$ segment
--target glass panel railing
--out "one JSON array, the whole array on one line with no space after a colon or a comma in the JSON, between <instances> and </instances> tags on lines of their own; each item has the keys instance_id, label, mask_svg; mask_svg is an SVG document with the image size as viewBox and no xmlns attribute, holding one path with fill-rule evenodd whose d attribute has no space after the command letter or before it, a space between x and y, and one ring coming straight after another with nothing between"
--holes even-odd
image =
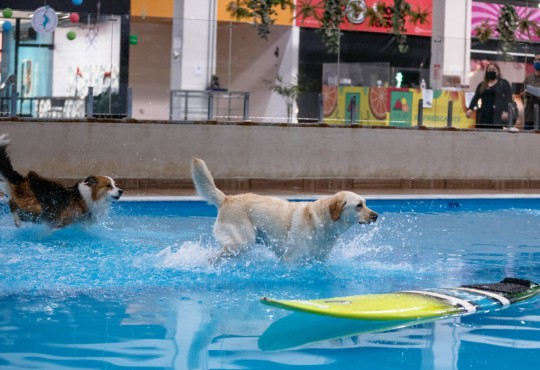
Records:
<instances>
[{"instance_id":1,"label":"glass panel railing","mask_svg":"<svg viewBox=\"0 0 540 370\"><path fill-rule=\"evenodd\" d=\"M466 113L476 88L484 78L488 62L495 62L510 85L518 108L516 126L524 127L522 94L524 77L533 71L532 63L537 41L517 41L509 52L501 53L501 43L495 38L482 43L476 38L447 38L440 40L427 36L408 36L406 53L401 53L393 35L385 32L367 32L363 30L342 30L336 53L329 53L318 29L299 23L269 26L268 40L261 38L253 24L225 20L186 18L167 18L80 13L78 22L71 22L69 13L58 13L58 26L53 32L42 34L33 28L30 10L17 9L13 17L2 21L11 23L11 29L2 33L0 81L0 115L28 117L39 119L122 118L170 122L207 120L231 122L387 126L404 127L451 127L465 129L476 127L476 115Z\"/></svg>"}]
</instances>

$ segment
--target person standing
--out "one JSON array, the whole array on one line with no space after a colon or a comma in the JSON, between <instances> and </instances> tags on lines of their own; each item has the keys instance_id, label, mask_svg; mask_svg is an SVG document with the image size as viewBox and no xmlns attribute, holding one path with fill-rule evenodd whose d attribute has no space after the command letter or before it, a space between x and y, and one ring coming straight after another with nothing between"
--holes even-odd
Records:
<instances>
[{"instance_id":1,"label":"person standing","mask_svg":"<svg viewBox=\"0 0 540 370\"><path fill-rule=\"evenodd\" d=\"M494 63L489 63L487 66L484 79L477 87L466 114L467 118L471 116L475 108L477 108L476 125L477 128L493 128L500 129L507 126L509 117L508 108L512 101L512 90L509 82L501 77L500 67Z\"/></svg>"},{"instance_id":2,"label":"person standing","mask_svg":"<svg viewBox=\"0 0 540 370\"><path fill-rule=\"evenodd\" d=\"M527 86L531 86L540 90L540 52L536 52L534 56L533 65L534 69L534 73L527 75L525 79L523 87L524 109L524 130L530 130L534 129L534 105L537 104L540 106L540 97L534 95L527 91Z\"/></svg>"}]
</instances>

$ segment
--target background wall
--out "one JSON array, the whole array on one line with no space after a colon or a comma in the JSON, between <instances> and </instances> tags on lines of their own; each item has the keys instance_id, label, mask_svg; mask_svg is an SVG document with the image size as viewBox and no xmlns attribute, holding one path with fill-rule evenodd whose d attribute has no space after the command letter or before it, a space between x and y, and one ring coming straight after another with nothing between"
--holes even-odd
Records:
<instances>
[{"instance_id":1,"label":"background wall","mask_svg":"<svg viewBox=\"0 0 540 370\"><path fill-rule=\"evenodd\" d=\"M52 80L52 95L57 96L86 96L89 86L93 87L94 95L98 95L111 87L113 92L117 92L119 87L120 39L120 32L121 16L107 15L97 22L94 16L91 24L79 23L70 27L58 27L55 31L54 47L52 61L53 68L51 72ZM74 41L69 41L66 36L69 31L74 31L78 37Z\"/></svg>"},{"instance_id":2,"label":"background wall","mask_svg":"<svg viewBox=\"0 0 540 370\"><path fill-rule=\"evenodd\" d=\"M372 186L397 187L493 187L496 181L505 180L505 187L540 187L540 167L535 159L540 157L540 135L527 132L431 130L354 127L276 126L216 124L172 124L21 122L5 122L0 122L0 133L9 133L12 140L10 150L15 168L22 172L33 169L46 176L61 178L81 178L91 173L106 174L128 181L138 180L160 182L172 188L191 184L189 169L191 156L197 156L205 160L217 179L267 179L272 180L331 179L325 186L340 179L345 179L341 186L350 187ZM135 188L143 182L131 182Z\"/></svg>"},{"instance_id":3,"label":"background wall","mask_svg":"<svg viewBox=\"0 0 540 370\"><path fill-rule=\"evenodd\" d=\"M273 26L267 41L260 38L252 24L239 23L219 22L217 36L217 57L216 74L220 77L221 86L232 91L245 91L250 92L250 115L254 121L260 121L262 116L266 122L286 122L287 112L285 100L277 94L272 92L263 80L274 82L276 76L281 76L285 85L296 84L298 75L298 56L299 30L295 28L282 26Z\"/></svg>"},{"instance_id":4,"label":"background wall","mask_svg":"<svg viewBox=\"0 0 540 370\"><path fill-rule=\"evenodd\" d=\"M170 83L172 31L172 19L141 17L131 17L131 34L138 35L138 44L130 46L129 75L129 84L133 91L133 118L140 120L169 120Z\"/></svg>"}]
</instances>

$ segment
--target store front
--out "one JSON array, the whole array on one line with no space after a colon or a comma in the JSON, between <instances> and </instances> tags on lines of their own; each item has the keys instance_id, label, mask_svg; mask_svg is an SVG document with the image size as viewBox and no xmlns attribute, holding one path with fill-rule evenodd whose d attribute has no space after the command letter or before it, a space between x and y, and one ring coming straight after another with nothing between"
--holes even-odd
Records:
<instances>
[{"instance_id":1,"label":"store front","mask_svg":"<svg viewBox=\"0 0 540 370\"><path fill-rule=\"evenodd\" d=\"M43 118L78 118L87 116L87 97L90 93L94 101L93 109L96 114L126 116L126 104L129 49L129 24L130 0L109 2L91 1L82 2L48 1L45 6L42 1L0 1L0 8L13 10L3 13L0 74L1 115L13 115L13 97L16 96L16 115Z\"/></svg>"}]
</instances>

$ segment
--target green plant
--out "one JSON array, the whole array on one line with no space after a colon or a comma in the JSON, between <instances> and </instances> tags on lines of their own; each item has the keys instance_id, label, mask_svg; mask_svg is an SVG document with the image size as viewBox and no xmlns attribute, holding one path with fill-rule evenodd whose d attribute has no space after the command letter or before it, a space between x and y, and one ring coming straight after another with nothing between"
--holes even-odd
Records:
<instances>
[{"instance_id":1,"label":"green plant","mask_svg":"<svg viewBox=\"0 0 540 370\"><path fill-rule=\"evenodd\" d=\"M232 0L227 5L227 10L232 16L238 20L247 19L253 19L256 25L260 37L267 40L270 33L270 26L274 24L275 20L274 18L277 14L276 8L286 9L288 7L292 9L294 8L294 4L293 0Z\"/></svg>"},{"instance_id":2,"label":"green plant","mask_svg":"<svg viewBox=\"0 0 540 370\"><path fill-rule=\"evenodd\" d=\"M328 52L336 54L339 49L340 26L343 22L344 18L347 14L357 17L360 13L365 13L369 26L374 26L388 28L390 32L395 38L398 44L399 52L404 53L408 51L407 38L405 34L407 20L415 24L425 24L430 14L428 10L423 10L419 7L415 10L404 0L394 0L391 6L383 2L377 2L374 7L366 7L360 2L352 2L348 0L339 0L323 1L323 8L320 1L315 4L313 0L301 0L298 5L297 17L304 19L310 17L314 18L320 22L321 28L320 30L323 41L327 47ZM322 17L319 15L322 10Z\"/></svg>"},{"instance_id":3,"label":"green plant","mask_svg":"<svg viewBox=\"0 0 540 370\"><path fill-rule=\"evenodd\" d=\"M347 15L354 17L364 13L368 19L370 26L379 26L387 28L397 41L400 52L405 53L408 49L405 24L409 21L415 24L425 24L429 15L429 11L418 8L414 11L406 0L394 0L390 6L380 2L374 7L368 9L362 1L336 0L299 0L297 6L297 13L296 17L301 19L314 18L319 22L322 41L326 46L329 53L337 54L339 50L341 32L340 27ZM239 20L244 19L254 19L260 36L266 40L270 31L269 26L274 24L274 18L277 14L276 7L280 6L283 10L289 7L293 9L294 5L292 0L233 0L228 3L227 10L232 16Z\"/></svg>"},{"instance_id":4,"label":"green plant","mask_svg":"<svg viewBox=\"0 0 540 370\"><path fill-rule=\"evenodd\" d=\"M287 117L289 121L292 116L292 108L298 97L301 92L306 91L303 85L299 80L298 76L290 82L285 82L282 75L277 75L273 81L266 79L262 79L263 83L272 91L284 98L287 108Z\"/></svg>"},{"instance_id":5,"label":"green plant","mask_svg":"<svg viewBox=\"0 0 540 370\"><path fill-rule=\"evenodd\" d=\"M515 9L513 5L506 4L501 7L499 18L497 22L496 29L499 34L499 37L502 43L502 47L503 55L507 55L516 41L515 33L518 27L518 16Z\"/></svg>"},{"instance_id":6,"label":"green plant","mask_svg":"<svg viewBox=\"0 0 540 370\"><path fill-rule=\"evenodd\" d=\"M481 43L486 43L489 39L493 34L493 29L491 25L487 22L489 21L483 20L479 26L475 28L476 37L480 40Z\"/></svg>"},{"instance_id":7,"label":"green plant","mask_svg":"<svg viewBox=\"0 0 540 370\"><path fill-rule=\"evenodd\" d=\"M322 40L327 47L328 52L334 54L338 54L340 43L340 36L341 32L339 27L343 21L344 13L343 0L328 0L324 2L324 10L323 15L320 21L321 25L320 31Z\"/></svg>"},{"instance_id":8,"label":"green plant","mask_svg":"<svg viewBox=\"0 0 540 370\"><path fill-rule=\"evenodd\" d=\"M94 96L94 114L122 114L126 112L123 110L122 105L121 98L120 94L116 92L111 92L109 88L107 91L105 91L98 95Z\"/></svg>"},{"instance_id":9,"label":"green plant","mask_svg":"<svg viewBox=\"0 0 540 370\"><path fill-rule=\"evenodd\" d=\"M479 26L475 28L476 36L481 43L485 43L497 33L501 44L501 50L505 59L509 59L509 53L514 47L517 42L516 35L517 33L526 35L529 40L531 39L531 34L535 34L540 37L540 28L536 22L531 20L531 12L527 13L524 17L519 17L513 5L506 4L501 7L498 20L496 24L492 24L485 20Z\"/></svg>"},{"instance_id":10,"label":"green plant","mask_svg":"<svg viewBox=\"0 0 540 370\"><path fill-rule=\"evenodd\" d=\"M540 36L539 34L540 28L536 22L530 19L531 15L531 11L522 18L518 18L517 27L518 32L522 34L526 34L528 39L530 40L532 38L531 31L538 36Z\"/></svg>"},{"instance_id":11,"label":"green plant","mask_svg":"<svg viewBox=\"0 0 540 370\"><path fill-rule=\"evenodd\" d=\"M417 24L425 24L430 14L428 10L422 10L419 6L415 11L406 0L394 0L393 5L386 5L386 3L379 3L374 7L366 10L366 14L369 26L378 26L390 29L390 33L393 35L397 42L399 51L405 54L408 50L407 37L405 34L407 21L409 21L416 25Z\"/></svg>"}]
</instances>

